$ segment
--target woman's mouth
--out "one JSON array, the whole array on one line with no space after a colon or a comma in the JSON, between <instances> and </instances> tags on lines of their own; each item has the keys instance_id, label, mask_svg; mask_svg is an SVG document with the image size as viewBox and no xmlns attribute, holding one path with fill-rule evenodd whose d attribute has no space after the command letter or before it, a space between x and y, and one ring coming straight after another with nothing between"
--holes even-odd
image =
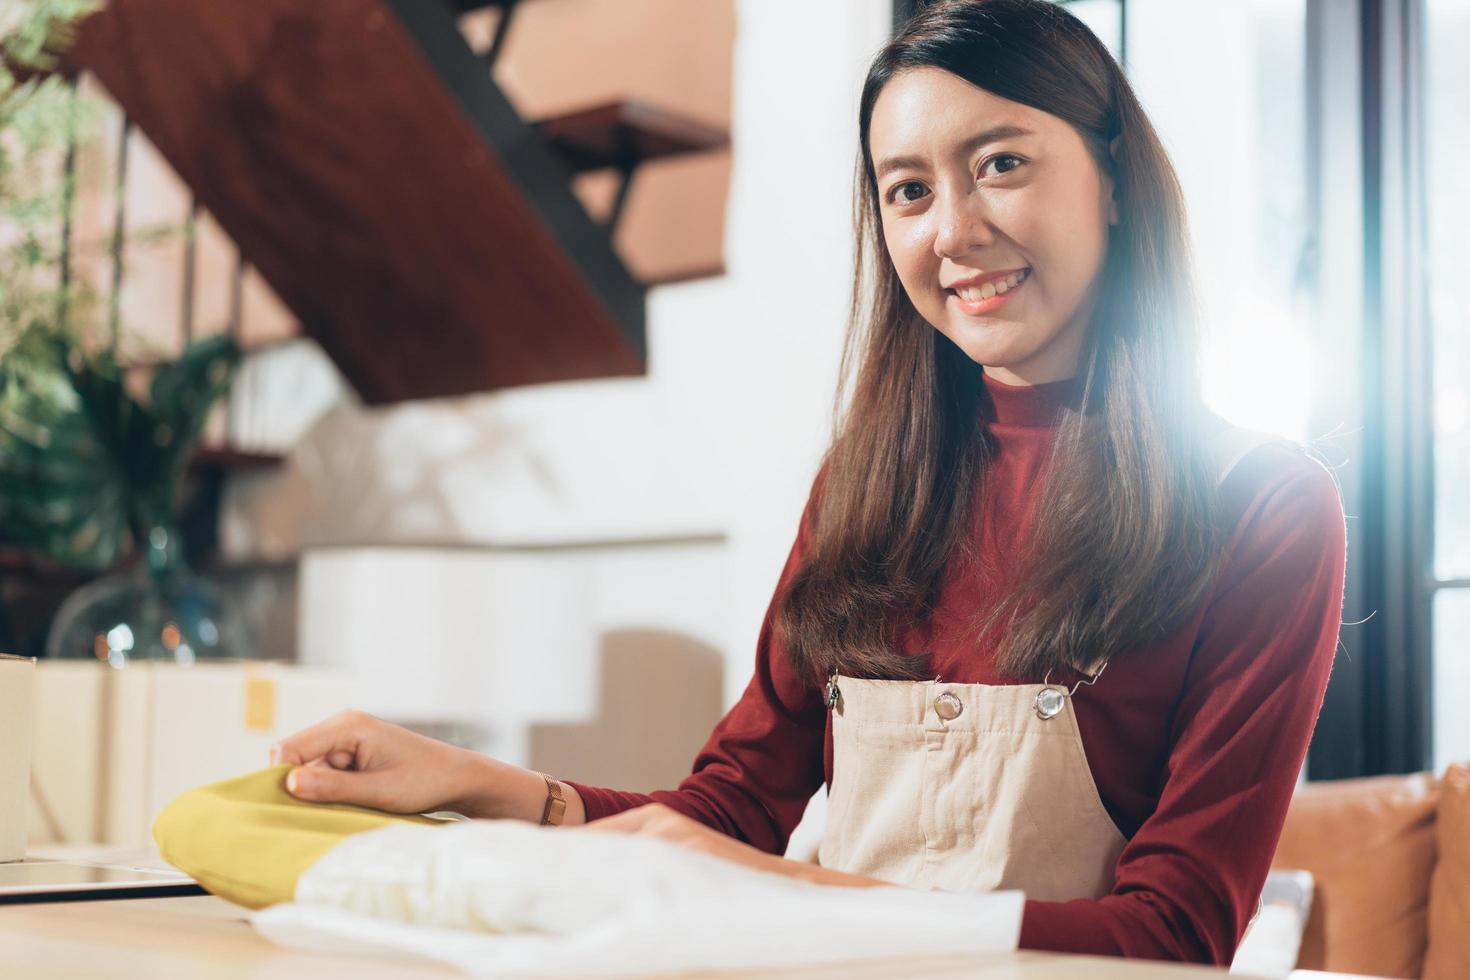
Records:
<instances>
[{"instance_id":1,"label":"woman's mouth","mask_svg":"<svg viewBox=\"0 0 1470 980\"><path fill-rule=\"evenodd\" d=\"M952 302L966 315L984 315L997 309L1019 290L1029 278L1031 271L1028 267L1000 280L994 280L977 287L965 287L960 289L946 288L946 303Z\"/></svg>"}]
</instances>

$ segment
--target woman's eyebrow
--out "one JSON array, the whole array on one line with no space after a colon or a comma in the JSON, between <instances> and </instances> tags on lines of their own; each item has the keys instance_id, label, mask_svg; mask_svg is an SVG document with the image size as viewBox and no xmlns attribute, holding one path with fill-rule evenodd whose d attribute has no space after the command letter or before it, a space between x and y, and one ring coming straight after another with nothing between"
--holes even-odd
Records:
<instances>
[{"instance_id":1,"label":"woman's eyebrow","mask_svg":"<svg viewBox=\"0 0 1470 980\"><path fill-rule=\"evenodd\" d=\"M959 151L967 155L982 146L999 140L1033 134L1031 130L1012 124L1002 124L983 131L968 139L960 145ZM897 156L884 159L876 168L876 177L880 178L891 171L903 168L922 169L925 165L925 160L912 156Z\"/></svg>"}]
</instances>

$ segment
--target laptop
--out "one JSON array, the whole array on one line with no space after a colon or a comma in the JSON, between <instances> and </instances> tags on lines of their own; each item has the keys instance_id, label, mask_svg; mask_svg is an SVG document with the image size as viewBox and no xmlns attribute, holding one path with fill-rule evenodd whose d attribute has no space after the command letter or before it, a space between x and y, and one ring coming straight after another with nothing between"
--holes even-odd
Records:
<instances>
[{"instance_id":1,"label":"laptop","mask_svg":"<svg viewBox=\"0 0 1470 980\"><path fill-rule=\"evenodd\" d=\"M0 863L0 904L197 895L207 894L191 877L173 869L116 863L28 858L16 862Z\"/></svg>"}]
</instances>

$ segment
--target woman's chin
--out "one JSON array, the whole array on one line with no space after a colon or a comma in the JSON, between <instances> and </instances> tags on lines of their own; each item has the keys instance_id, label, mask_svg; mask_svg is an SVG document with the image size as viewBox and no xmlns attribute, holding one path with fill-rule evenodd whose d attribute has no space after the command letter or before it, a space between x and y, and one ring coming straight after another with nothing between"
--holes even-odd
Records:
<instances>
[{"instance_id":1,"label":"woman's chin","mask_svg":"<svg viewBox=\"0 0 1470 980\"><path fill-rule=\"evenodd\" d=\"M975 363L986 366L999 367L1022 362L1033 353L1029 345L1020 342L1025 332L1025 325L1017 322L990 318L967 319L963 322L950 321L948 329L942 332Z\"/></svg>"}]
</instances>

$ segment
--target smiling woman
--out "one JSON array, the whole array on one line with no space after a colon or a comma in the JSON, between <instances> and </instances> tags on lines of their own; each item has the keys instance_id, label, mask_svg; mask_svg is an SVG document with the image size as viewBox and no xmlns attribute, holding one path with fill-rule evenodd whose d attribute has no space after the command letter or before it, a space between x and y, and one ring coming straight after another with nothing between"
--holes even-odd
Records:
<instances>
[{"instance_id":1,"label":"smiling woman","mask_svg":"<svg viewBox=\"0 0 1470 980\"><path fill-rule=\"evenodd\" d=\"M1080 134L1058 116L996 96L945 70L925 67L903 72L884 87L871 112L869 139L872 146L900 148L876 164L883 238L905 291L920 315L992 376L1010 384L1037 384L1074 375L1095 302L1097 282L1106 256L1109 227L1119 219L1110 175L1098 165ZM976 121L994 121L974 135Z\"/></svg>"},{"instance_id":2,"label":"smiling woman","mask_svg":"<svg viewBox=\"0 0 1470 980\"><path fill-rule=\"evenodd\" d=\"M998 450L995 433L973 422L1006 386L1045 386L1076 409L1056 416L1046 456L1056 464L1027 500L1036 510L1032 538L1011 556L1011 573L985 608L984 630L1009 623L997 636L999 665L1012 677L1090 665L1164 632L1204 599L1218 548L1210 438L1224 427L1200 402L1192 284L1181 192L1167 155L1117 63L1087 27L1056 5L1032 0L962 0L929 4L877 55L860 96L857 200L859 263L847 357L851 399L825 463L811 551L778 612L798 661L823 672L841 663L876 676L921 678L929 665L895 652L886 633L893 610L921 606L952 556L971 540L970 513Z\"/></svg>"},{"instance_id":3,"label":"smiling woman","mask_svg":"<svg viewBox=\"0 0 1470 980\"><path fill-rule=\"evenodd\" d=\"M1027 948L1227 963L1254 913L1331 669L1343 602L1345 519L1331 471L1294 444L1232 427L1203 408L1196 376L1192 290L1179 185L1158 139L1115 61L1081 22L1045 0L940 0L924 7L873 60L860 101L856 206L858 249L841 415L759 637L754 675L677 789L644 795L566 782L565 823L656 836L772 872L843 886L885 883L951 891L1022 889L1027 897L1019 942ZM305 764L292 791L313 798L397 807L445 800L473 815L547 820L556 780L423 741L371 719L347 716L286 741L284 759ZM817 865L779 859L809 800L825 781L830 805Z\"/></svg>"}]
</instances>

